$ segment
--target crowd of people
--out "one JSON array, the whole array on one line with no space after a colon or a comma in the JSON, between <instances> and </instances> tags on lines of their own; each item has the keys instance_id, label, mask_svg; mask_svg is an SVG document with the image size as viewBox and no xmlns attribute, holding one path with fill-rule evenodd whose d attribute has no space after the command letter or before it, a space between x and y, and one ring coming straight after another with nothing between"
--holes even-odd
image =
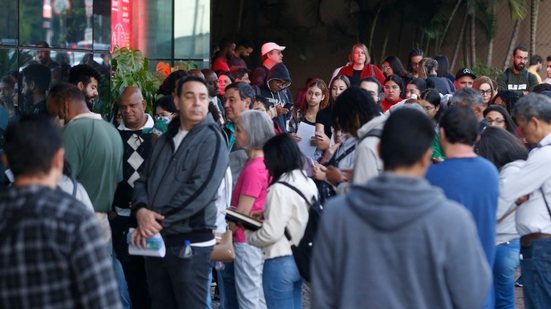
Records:
<instances>
[{"instance_id":1,"label":"crowd of people","mask_svg":"<svg viewBox=\"0 0 551 309\"><path fill-rule=\"evenodd\" d=\"M107 121L93 111L103 71L84 63L53 79L53 65L47 54L19 72L25 104L16 104L15 77L6 75L0 82L0 127L3 133L4 188L0 195L0 307L13 308L49 307L140 308L212 308L216 298L220 308L515 308L515 273L520 264L526 308L545 308L551 304L551 284L547 279L551 250L551 175L549 167L551 138L551 57L547 58L547 78L542 82L538 75L544 59L536 55L528 59L528 50L520 45L512 52L512 65L494 80L465 67L451 75L446 56L427 57L421 49L410 50L405 67L399 57L389 56L378 66L372 63L367 47L359 42L352 47L347 62L328 79L310 78L294 97L290 92L291 72L282 60L286 47L270 41L261 46L262 65L250 71L244 59L255 49L252 43L222 41L209 69L172 72L159 88L157 102L146 102L140 88L130 84L116 101L116 116ZM316 203L324 207L308 261L312 277L304 276L294 255L309 224L309 208ZM160 235L167 250L163 257L130 255L128 245L148 249L154 236ZM211 258L225 233L232 236L233 257L223 261ZM258 229L224 219L228 208L262 222Z\"/></svg>"}]
</instances>

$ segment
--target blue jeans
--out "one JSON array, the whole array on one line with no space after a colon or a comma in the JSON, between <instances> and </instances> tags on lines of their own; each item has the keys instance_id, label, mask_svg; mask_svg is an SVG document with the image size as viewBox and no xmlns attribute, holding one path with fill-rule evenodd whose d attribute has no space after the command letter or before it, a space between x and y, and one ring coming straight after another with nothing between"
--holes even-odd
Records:
<instances>
[{"instance_id":1,"label":"blue jeans","mask_svg":"<svg viewBox=\"0 0 551 309\"><path fill-rule=\"evenodd\" d=\"M220 296L221 304L220 308L227 309L237 309L239 308L238 304L235 284L234 267L234 262L225 263L224 269L221 269L218 273L219 282L224 282L220 286Z\"/></svg>"},{"instance_id":2,"label":"blue jeans","mask_svg":"<svg viewBox=\"0 0 551 309\"><path fill-rule=\"evenodd\" d=\"M266 299L267 308L275 308L298 309L302 308L302 278L295 263L293 256L284 256L265 260L264 264L263 277L264 294Z\"/></svg>"},{"instance_id":3,"label":"blue jeans","mask_svg":"<svg viewBox=\"0 0 551 309\"><path fill-rule=\"evenodd\" d=\"M128 309L132 308L131 300L130 297L126 280L124 276L122 265L116 257L114 252L112 252L113 268L117 282L121 301L123 308Z\"/></svg>"},{"instance_id":4,"label":"blue jeans","mask_svg":"<svg viewBox=\"0 0 551 309\"><path fill-rule=\"evenodd\" d=\"M525 307L527 309L549 308L551 301L551 239L538 239L532 241L530 246L521 248L522 257L521 264L521 268Z\"/></svg>"},{"instance_id":5,"label":"blue jeans","mask_svg":"<svg viewBox=\"0 0 551 309\"><path fill-rule=\"evenodd\" d=\"M515 271L519 264L520 260L520 239L515 239L513 240L496 246L496 255L493 270L494 278L495 300L495 309L515 309L515 292L514 281Z\"/></svg>"}]
</instances>

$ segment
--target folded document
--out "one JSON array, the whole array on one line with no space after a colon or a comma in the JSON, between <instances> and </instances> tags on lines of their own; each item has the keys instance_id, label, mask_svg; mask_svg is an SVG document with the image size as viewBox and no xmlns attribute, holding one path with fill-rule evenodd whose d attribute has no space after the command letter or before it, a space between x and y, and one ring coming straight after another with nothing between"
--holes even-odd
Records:
<instances>
[{"instance_id":1,"label":"folded document","mask_svg":"<svg viewBox=\"0 0 551 309\"><path fill-rule=\"evenodd\" d=\"M166 253L166 248L163 240L159 232L152 237L147 238L145 248L141 248L132 244L132 234L135 230L134 228L130 228L127 236L127 240L129 249L128 251L130 255L136 255L156 257L164 257Z\"/></svg>"}]
</instances>

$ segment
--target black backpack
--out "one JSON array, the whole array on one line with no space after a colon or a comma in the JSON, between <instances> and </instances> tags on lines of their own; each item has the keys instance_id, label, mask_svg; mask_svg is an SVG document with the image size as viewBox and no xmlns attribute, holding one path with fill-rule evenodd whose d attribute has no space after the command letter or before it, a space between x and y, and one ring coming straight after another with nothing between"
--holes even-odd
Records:
<instances>
[{"instance_id":1,"label":"black backpack","mask_svg":"<svg viewBox=\"0 0 551 309\"><path fill-rule=\"evenodd\" d=\"M297 246L293 244L290 246L299 272L304 279L309 282L310 280L310 264L312 253L313 245L323 209L322 205L316 197L309 201L302 192L295 187L285 182L277 182L288 187L301 196L309 207L309 216L303 237L302 238ZM291 237L286 227L285 229L285 235L288 240L291 241Z\"/></svg>"}]
</instances>

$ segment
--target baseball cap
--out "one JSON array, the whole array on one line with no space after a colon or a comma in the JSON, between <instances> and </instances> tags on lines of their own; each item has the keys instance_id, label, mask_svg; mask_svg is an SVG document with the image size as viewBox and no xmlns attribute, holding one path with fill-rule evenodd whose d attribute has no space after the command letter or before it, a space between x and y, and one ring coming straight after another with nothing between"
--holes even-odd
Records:
<instances>
[{"instance_id":1,"label":"baseball cap","mask_svg":"<svg viewBox=\"0 0 551 309\"><path fill-rule=\"evenodd\" d=\"M269 43L264 43L261 48L261 55L263 56L269 52L273 50L278 50L282 51L287 47L283 46L280 46L277 44L273 42L267 42Z\"/></svg>"},{"instance_id":2,"label":"baseball cap","mask_svg":"<svg viewBox=\"0 0 551 309\"><path fill-rule=\"evenodd\" d=\"M474 79L476 79L477 76L475 74L471 69L467 68L462 68L457 71L455 78L458 79L464 76L469 76L473 78Z\"/></svg>"}]
</instances>

